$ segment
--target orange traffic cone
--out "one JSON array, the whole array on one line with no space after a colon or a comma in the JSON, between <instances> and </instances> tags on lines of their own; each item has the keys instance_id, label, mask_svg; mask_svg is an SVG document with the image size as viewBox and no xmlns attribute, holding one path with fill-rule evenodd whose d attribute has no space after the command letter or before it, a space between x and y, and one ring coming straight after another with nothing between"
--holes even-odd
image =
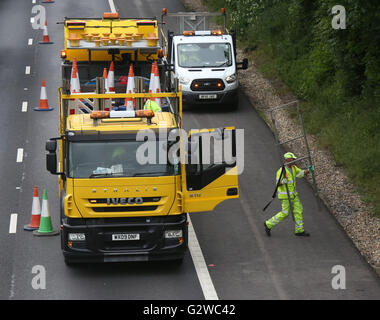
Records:
<instances>
[{"instance_id":1,"label":"orange traffic cone","mask_svg":"<svg viewBox=\"0 0 380 320\"><path fill-rule=\"evenodd\" d=\"M42 41L38 42L41 44L51 44L54 42L51 42L48 34L47 24L47 20L45 20L45 23L43 29L43 37Z\"/></svg>"},{"instance_id":2,"label":"orange traffic cone","mask_svg":"<svg viewBox=\"0 0 380 320\"><path fill-rule=\"evenodd\" d=\"M108 91L111 93L115 92L114 77L114 62L112 61L110 65L110 66L107 79L107 83Z\"/></svg>"},{"instance_id":3,"label":"orange traffic cone","mask_svg":"<svg viewBox=\"0 0 380 320\"><path fill-rule=\"evenodd\" d=\"M128 81L127 86L126 93L130 94L135 92L135 83L134 79L133 66L131 62L128 77ZM135 102L136 101L132 98L125 98L125 102L126 110L134 110Z\"/></svg>"},{"instance_id":4,"label":"orange traffic cone","mask_svg":"<svg viewBox=\"0 0 380 320\"><path fill-rule=\"evenodd\" d=\"M109 90L108 88L108 84L107 77L108 79L107 72L107 68L104 68L103 72L103 76L105 87L105 91L107 94Z\"/></svg>"},{"instance_id":5,"label":"orange traffic cone","mask_svg":"<svg viewBox=\"0 0 380 320\"><path fill-rule=\"evenodd\" d=\"M152 90L153 93L160 93L161 91L160 86L160 82L158 70L158 66L157 62L158 61L154 62L154 76ZM161 98L154 98L155 102L161 107L162 103L161 102Z\"/></svg>"},{"instance_id":6,"label":"orange traffic cone","mask_svg":"<svg viewBox=\"0 0 380 320\"><path fill-rule=\"evenodd\" d=\"M34 188L34 192L32 205L31 216L31 221L28 225L24 225L24 230L31 231L38 229L40 225L41 211L40 202L38 194L38 189L36 185Z\"/></svg>"},{"instance_id":7,"label":"orange traffic cone","mask_svg":"<svg viewBox=\"0 0 380 320\"><path fill-rule=\"evenodd\" d=\"M73 61L71 77L70 84L70 92L73 93L80 93L81 91L80 86L80 82L78 72L78 70L76 58L74 58Z\"/></svg>"},{"instance_id":8,"label":"orange traffic cone","mask_svg":"<svg viewBox=\"0 0 380 320\"><path fill-rule=\"evenodd\" d=\"M36 111L50 111L54 109L55 108L49 107L48 102L46 91L45 81L43 79L42 82L40 97L40 103L39 107L33 109Z\"/></svg>"}]
</instances>

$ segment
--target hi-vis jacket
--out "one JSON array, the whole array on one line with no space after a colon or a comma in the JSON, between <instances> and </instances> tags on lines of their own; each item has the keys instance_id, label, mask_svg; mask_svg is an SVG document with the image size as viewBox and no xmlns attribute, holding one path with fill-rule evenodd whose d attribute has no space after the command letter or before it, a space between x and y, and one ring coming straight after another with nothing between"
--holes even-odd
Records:
<instances>
[{"instance_id":1,"label":"hi-vis jacket","mask_svg":"<svg viewBox=\"0 0 380 320\"><path fill-rule=\"evenodd\" d=\"M291 198L294 199L294 197L298 195L297 191L296 190L296 178L301 178L305 176L304 170L300 169L296 165L292 165L290 169L289 167L285 166L285 171L282 177L281 176L281 180L285 178L288 180L288 184L287 182L289 193ZM278 196L279 200L288 199L287 191L286 188L285 184L278 186L277 194L278 192ZM281 174L282 168L281 168L277 171L276 178L276 184L277 184Z\"/></svg>"}]
</instances>

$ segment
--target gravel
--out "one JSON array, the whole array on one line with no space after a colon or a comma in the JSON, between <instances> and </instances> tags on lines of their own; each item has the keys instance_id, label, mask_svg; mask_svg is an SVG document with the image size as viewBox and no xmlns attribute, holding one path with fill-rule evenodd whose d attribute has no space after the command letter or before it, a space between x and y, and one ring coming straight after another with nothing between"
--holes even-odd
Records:
<instances>
[{"instance_id":1,"label":"gravel","mask_svg":"<svg viewBox=\"0 0 380 320\"><path fill-rule=\"evenodd\" d=\"M345 174L342 168L336 164L333 157L329 151L318 146L316 137L312 135L306 135L315 169L314 173L319 192L319 196L344 229L362 255L380 276L380 219L370 214L370 209L361 199L354 186ZM278 94L273 84L258 72L254 61L250 61L248 70L239 70L239 82L242 90L256 110L261 114L272 129L270 108L282 105L297 99L290 94ZM280 141L284 141L298 136L302 133L299 118L293 117L284 109L273 113ZM307 154L304 142L300 144L300 139L287 144L286 148L299 156ZM181 0L186 8L192 11L208 11L199 0ZM238 62L244 57L242 50L237 49ZM312 179L309 174L307 180L312 184ZM307 162L299 164L306 166Z\"/></svg>"}]
</instances>

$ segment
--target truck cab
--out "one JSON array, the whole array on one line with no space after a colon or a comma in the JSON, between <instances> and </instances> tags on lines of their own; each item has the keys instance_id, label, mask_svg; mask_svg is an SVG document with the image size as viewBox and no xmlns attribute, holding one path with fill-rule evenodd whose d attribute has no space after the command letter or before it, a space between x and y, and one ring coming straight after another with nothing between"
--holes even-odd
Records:
<instances>
[{"instance_id":1,"label":"truck cab","mask_svg":"<svg viewBox=\"0 0 380 320\"><path fill-rule=\"evenodd\" d=\"M209 30L208 24L206 19L216 14L196 13L197 12L169 14L164 11L163 16L177 17L182 24L179 29L180 33L168 31L168 42L166 59L171 68L172 78L178 78L183 90L183 103L188 105L201 104L216 104L228 105L232 108L238 108L238 87L239 89L237 70L248 68L248 60L244 58L243 62L236 62L235 36L228 33L225 29ZM225 10L220 15L225 16Z\"/></svg>"}]
</instances>

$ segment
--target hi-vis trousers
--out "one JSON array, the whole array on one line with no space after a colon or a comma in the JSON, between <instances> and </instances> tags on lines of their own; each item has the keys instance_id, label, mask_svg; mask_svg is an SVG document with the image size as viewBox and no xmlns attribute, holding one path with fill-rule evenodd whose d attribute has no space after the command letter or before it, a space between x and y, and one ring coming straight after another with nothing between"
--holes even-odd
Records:
<instances>
[{"instance_id":1,"label":"hi-vis trousers","mask_svg":"<svg viewBox=\"0 0 380 320\"><path fill-rule=\"evenodd\" d=\"M297 194L291 201L292 201L293 209L295 224L295 233L299 233L304 232L303 223L303 207ZM269 229L271 229L282 221L286 218L287 218L290 212L290 208L289 201L288 199L280 199L281 201L282 206L282 210L274 216L266 221L266 224Z\"/></svg>"}]
</instances>

